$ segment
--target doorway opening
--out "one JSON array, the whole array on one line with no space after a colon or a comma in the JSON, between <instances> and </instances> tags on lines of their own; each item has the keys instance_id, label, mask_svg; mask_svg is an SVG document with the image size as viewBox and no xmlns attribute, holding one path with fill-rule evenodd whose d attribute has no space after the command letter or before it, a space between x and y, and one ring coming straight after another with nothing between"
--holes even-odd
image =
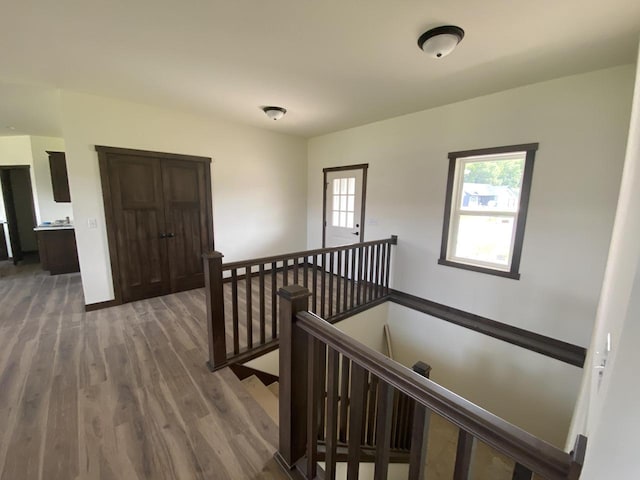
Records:
<instances>
[{"instance_id":1,"label":"doorway opening","mask_svg":"<svg viewBox=\"0 0 640 480\"><path fill-rule=\"evenodd\" d=\"M0 260L12 259L14 266L23 261L38 261L38 244L35 231L36 223L34 200L29 166L23 165L15 166L0 166L0 228Z\"/></svg>"},{"instance_id":2,"label":"doorway opening","mask_svg":"<svg viewBox=\"0 0 640 480\"><path fill-rule=\"evenodd\" d=\"M331 247L363 242L364 238L367 173L368 164L361 164L338 167L323 168L323 247Z\"/></svg>"}]
</instances>

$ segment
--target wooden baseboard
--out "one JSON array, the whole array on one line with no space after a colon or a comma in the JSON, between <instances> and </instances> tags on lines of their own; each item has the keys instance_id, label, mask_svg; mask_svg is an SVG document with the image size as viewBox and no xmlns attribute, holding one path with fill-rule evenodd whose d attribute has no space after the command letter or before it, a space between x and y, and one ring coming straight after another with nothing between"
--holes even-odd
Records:
<instances>
[{"instance_id":1,"label":"wooden baseboard","mask_svg":"<svg viewBox=\"0 0 640 480\"><path fill-rule=\"evenodd\" d=\"M121 305L121 303L116 300L108 300L110 301L96 302L98 303L85 304L85 311L88 312L99 310L115 306Z\"/></svg>"}]
</instances>

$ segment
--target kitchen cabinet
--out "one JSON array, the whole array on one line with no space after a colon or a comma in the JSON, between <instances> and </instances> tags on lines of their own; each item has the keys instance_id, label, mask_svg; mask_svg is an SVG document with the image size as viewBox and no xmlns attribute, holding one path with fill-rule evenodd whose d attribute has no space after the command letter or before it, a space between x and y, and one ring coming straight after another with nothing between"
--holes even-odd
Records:
<instances>
[{"instance_id":1,"label":"kitchen cabinet","mask_svg":"<svg viewBox=\"0 0 640 480\"><path fill-rule=\"evenodd\" d=\"M42 268L49 271L53 275L78 272L80 271L76 245L75 234L73 227L65 226L63 227L40 227L35 229L38 239L40 257Z\"/></svg>"},{"instance_id":2,"label":"kitchen cabinet","mask_svg":"<svg viewBox=\"0 0 640 480\"><path fill-rule=\"evenodd\" d=\"M49 161L54 201L62 203L67 203L71 202L65 153L62 152L46 151L49 156Z\"/></svg>"}]
</instances>

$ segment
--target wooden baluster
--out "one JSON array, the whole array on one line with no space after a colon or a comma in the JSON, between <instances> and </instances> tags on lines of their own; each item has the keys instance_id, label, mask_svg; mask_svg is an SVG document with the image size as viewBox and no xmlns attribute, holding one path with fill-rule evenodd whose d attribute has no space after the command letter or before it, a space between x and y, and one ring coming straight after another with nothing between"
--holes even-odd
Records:
<instances>
[{"instance_id":1,"label":"wooden baluster","mask_svg":"<svg viewBox=\"0 0 640 480\"><path fill-rule=\"evenodd\" d=\"M344 286L343 295L343 306L342 311L346 311L348 307L348 290L349 284L348 277L349 279L348 270L350 262L350 256L351 250L345 250L344 255L344 263L343 288Z\"/></svg>"},{"instance_id":2,"label":"wooden baluster","mask_svg":"<svg viewBox=\"0 0 640 480\"><path fill-rule=\"evenodd\" d=\"M343 250L337 252L336 281L336 308L335 312L336 314L340 313L341 309L341 289L342 267L342 258Z\"/></svg>"},{"instance_id":3,"label":"wooden baluster","mask_svg":"<svg viewBox=\"0 0 640 480\"><path fill-rule=\"evenodd\" d=\"M362 417L361 435L360 444L364 445L366 441L366 432L368 420L368 406L369 394L370 382L369 378L371 373L365 370L363 396Z\"/></svg>"},{"instance_id":4,"label":"wooden baluster","mask_svg":"<svg viewBox=\"0 0 640 480\"><path fill-rule=\"evenodd\" d=\"M334 306L333 298L334 282L334 252L329 252L329 286L328 291L329 289L328 296L328 316L331 317L333 316Z\"/></svg>"},{"instance_id":5,"label":"wooden baluster","mask_svg":"<svg viewBox=\"0 0 640 480\"><path fill-rule=\"evenodd\" d=\"M424 472L426 460L427 442L430 418L429 412L427 411L426 407L419 403L414 402L412 399L408 399L413 404L412 411L413 411L410 446L409 476L408 480L422 480L424 477Z\"/></svg>"},{"instance_id":6,"label":"wooden baluster","mask_svg":"<svg viewBox=\"0 0 640 480\"><path fill-rule=\"evenodd\" d=\"M372 247L368 246L364 248L364 274L362 282L362 290L363 288L362 297L362 303L369 303L369 294L371 291L371 261L370 263L371 255L371 248Z\"/></svg>"},{"instance_id":7,"label":"wooden baluster","mask_svg":"<svg viewBox=\"0 0 640 480\"><path fill-rule=\"evenodd\" d=\"M313 266L312 289L312 293L313 297L312 300L312 304L313 312L316 313L318 312L318 306L317 299L318 301L317 289L318 265L318 255L313 255Z\"/></svg>"},{"instance_id":8,"label":"wooden baluster","mask_svg":"<svg viewBox=\"0 0 640 480\"><path fill-rule=\"evenodd\" d=\"M350 376L350 361L346 356L342 356L341 372L340 407L340 417L339 440L344 443L347 441L347 427L349 404L349 390L348 392Z\"/></svg>"},{"instance_id":9,"label":"wooden baluster","mask_svg":"<svg viewBox=\"0 0 640 480\"><path fill-rule=\"evenodd\" d=\"M378 282L377 280L379 272L379 245L376 244L372 249L372 275L371 296L371 300L375 300L378 296Z\"/></svg>"},{"instance_id":10,"label":"wooden baluster","mask_svg":"<svg viewBox=\"0 0 640 480\"><path fill-rule=\"evenodd\" d=\"M391 249L391 244L387 244L387 251L388 251L386 259L385 278L385 294L389 294L390 279L391 257L392 250Z\"/></svg>"},{"instance_id":11,"label":"wooden baluster","mask_svg":"<svg viewBox=\"0 0 640 480\"><path fill-rule=\"evenodd\" d=\"M212 371L221 367L226 364L227 357L226 348L226 327L224 309L224 291L222 261L223 255L219 252L212 252L203 255L205 282L206 303L209 352L209 359L207 363L208 367Z\"/></svg>"},{"instance_id":12,"label":"wooden baluster","mask_svg":"<svg viewBox=\"0 0 640 480\"><path fill-rule=\"evenodd\" d=\"M307 256L305 256L303 262L303 276L304 276L303 281L303 285L306 289L308 286L308 267L309 265Z\"/></svg>"},{"instance_id":13,"label":"wooden baluster","mask_svg":"<svg viewBox=\"0 0 640 480\"><path fill-rule=\"evenodd\" d=\"M317 379L320 373L320 358L318 341L313 337L309 335L307 351L308 355L307 366L307 409L306 418L307 422L306 429L307 440L306 438L307 468L306 470L307 479L315 479L317 474L318 448L319 413L321 397Z\"/></svg>"},{"instance_id":14,"label":"wooden baluster","mask_svg":"<svg viewBox=\"0 0 640 480\"><path fill-rule=\"evenodd\" d=\"M513 474L512 476L512 480L531 480L533 477L533 472L519 463L515 463Z\"/></svg>"},{"instance_id":15,"label":"wooden baluster","mask_svg":"<svg viewBox=\"0 0 640 480\"><path fill-rule=\"evenodd\" d=\"M324 320L325 316L326 292L326 254L322 253L321 256L321 286L320 303L321 301L320 310L320 315Z\"/></svg>"},{"instance_id":16,"label":"wooden baluster","mask_svg":"<svg viewBox=\"0 0 640 480\"><path fill-rule=\"evenodd\" d=\"M383 262L384 248L384 244L380 244L382 245L377 245L377 265L376 288L376 298L383 296L382 289L382 278L383 278L382 274Z\"/></svg>"},{"instance_id":17,"label":"wooden baluster","mask_svg":"<svg viewBox=\"0 0 640 480\"><path fill-rule=\"evenodd\" d=\"M470 475L475 439L471 434L461 429L459 432L454 474L453 480L468 480Z\"/></svg>"},{"instance_id":18,"label":"wooden baluster","mask_svg":"<svg viewBox=\"0 0 640 480\"><path fill-rule=\"evenodd\" d=\"M362 432L365 402L366 373L365 369L353 362L351 377L350 402L348 441L347 480L357 480L359 472L361 452Z\"/></svg>"},{"instance_id":19,"label":"wooden baluster","mask_svg":"<svg viewBox=\"0 0 640 480\"><path fill-rule=\"evenodd\" d=\"M321 344L318 349L318 365L316 378L318 391L319 391L322 399L321 403L319 405L319 439L324 441L325 435L326 409L326 404L325 400L326 396L326 383L327 379L326 375L327 361L327 345Z\"/></svg>"},{"instance_id":20,"label":"wooden baluster","mask_svg":"<svg viewBox=\"0 0 640 480\"><path fill-rule=\"evenodd\" d=\"M278 328L277 330L278 320L278 311L277 288L277 262L272 262L271 267L271 293L272 297L271 299L272 303L271 308L272 315L271 320L272 321L271 328L272 339L276 339L278 334Z\"/></svg>"},{"instance_id":21,"label":"wooden baluster","mask_svg":"<svg viewBox=\"0 0 640 480\"><path fill-rule=\"evenodd\" d=\"M351 249L350 252L351 261L350 276L350 308L354 308L355 304L355 287L357 271L356 268L356 249Z\"/></svg>"},{"instance_id":22,"label":"wooden baluster","mask_svg":"<svg viewBox=\"0 0 640 480\"><path fill-rule=\"evenodd\" d=\"M298 312L308 310L309 291L302 286L292 285L280 289L278 293L279 297L279 313L280 335L279 358L280 371L279 382L279 449L276 456L279 463L289 469L293 469L296 462L304 456L307 438L306 418L307 414L307 392L303 386L307 384L308 336L304 331L296 326L296 316Z\"/></svg>"},{"instance_id":23,"label":"wooden baluster","mask_svg":"<svg viewBox=\"0 0 640 480\"><path fill-rule=\"evenodd\" d=\"M289 280L288 275L289 277L289 272L288 259L285 258L283 261L283 286L285 286L289 285Z\"/></svg>"},{"instance_id":24,"label":"wooden baluster","mask_svg":"<svg viewBox=\"0 0 640 480\"><path fill-rule=\"evenodd\" d=\"M239 325L238 302L238 282L237 269L232 269L232 314L233 336L234 354L239 354Z\"/></svg>"},{"instance_id":25,"label":"wooden baluster","mask_svg":"<svg viewBox=\"0 0 640 480\"><path fill-rule=\"evenodd\" d=\"M380 296L386 295L385 281L386 275L386 264L387 248L387 244L385 243L381 245L381 253L382 251L381 260L380 277L379 281L380 287Z\"/></svg>"},{"instance_id":26,"label":"wooden baluster","mask_svg":"<svg viewBox=\"0 0 640 480\"><path fill-rule=\"evenodd\" d=\"M295 284L299 284L299 261L298 257L293 259L294 264L293 271L293 283Z\"/></svg>"},{"instance_id":27,"label":"wooden baluster","mask_svg":"<svg viewBox=\"0 0 640 480\"><path fill-rule=\"evenodd\" d=\"M394 397L394 391L392 387L385 382L381 381L378 386L377 397L376 442L376 454L374 480L387 480L390 451L391 425L393 413Z\"/></svg>"},{"instance_id":28,"label":"wooden baluster","mask_svg":"<svg viewBox=\"0 0 640 480\"><path fill-rule=\"evenodd\" d=\"M326 442L326 459L325 478L328 480L335 480L336 472L337 438L338 440L337 424L339 412L338 413L339 383L339 352L330 348L328 349L327 408L326 433L325 444Z\"/></svg>"},{"instance_id":29,"label":"wooden baluster","mask_svg":"<svg viewBox=\"0 0 640 480\"><path fill-rule=\"evenodd\" d=\"M367 414L367 424L366 445L375 445L375 429L376 409L376 405L378 382L378 378L371 373L369 392L369 396Z\"/></svg>"},{"instance_id":30,"label":"wooden baluster","mask_svg":"<svg viewBox=\"0 0 640 480\"><path fill-rule=\"evenodd\" d=\"M246 302L246 314L247 346L249 349L253 347L253 328L252 295L252 267L250 266L245 268Z\"/></svg>"},{"instance_id":31,"label":"wooden baluster","mask_svg":"<svg viewBox=\"0 0 640 480\"><path fill-rule=\"evenodd\" d=\"M266 344L266 323L265 300L265 271L264 264L259 264L259 297L260 319L260 344Z\"/></svg>"},{"instance_id":32,"label":"wooden baluster","mask_svg":"<svg viewBox=\"0 0 640 480\"><path fill-rule=\"evenodd\" d=\"M363 272L363 247L359 247L358 252L357 280L357 287L356 306L361 305L362 294Z\"/></svg>"}]
</instances>

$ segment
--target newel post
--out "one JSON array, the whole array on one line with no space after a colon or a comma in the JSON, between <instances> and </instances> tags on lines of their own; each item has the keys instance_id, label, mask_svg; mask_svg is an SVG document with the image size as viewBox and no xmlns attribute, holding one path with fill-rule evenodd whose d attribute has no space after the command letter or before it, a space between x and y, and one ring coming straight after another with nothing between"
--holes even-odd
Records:
<instances>
[{"instance_id":1,"label":"newel post","mask_svg":"<svg viewBox=\"0 0 640 480\"><path fill-rule=\"evenodd\" d=\"M223 275L222 262L223 254L219 252L216 251L203 254L205 281L206 303L208 335L209 351L209 358L207 365L211 371L217 370L226 364L226 333L224 309Z\"/></svg>"},{"instance_id":2,"label":"newel post","mask_svg":"<svg viewBox=\"0 0 640 480\"><path fill-rule=\"evenodd\" d=\"M279 289L279 314L280 336L279 361L279 448L275 458L285 467L290 470L294 468L296 462L305 455L306 445L307 385L307 335L300 329L296 327L296 313L308 310L308 300L310 293L308 289L298 285L289 285Z\"/></svg>"}]
</instances>

